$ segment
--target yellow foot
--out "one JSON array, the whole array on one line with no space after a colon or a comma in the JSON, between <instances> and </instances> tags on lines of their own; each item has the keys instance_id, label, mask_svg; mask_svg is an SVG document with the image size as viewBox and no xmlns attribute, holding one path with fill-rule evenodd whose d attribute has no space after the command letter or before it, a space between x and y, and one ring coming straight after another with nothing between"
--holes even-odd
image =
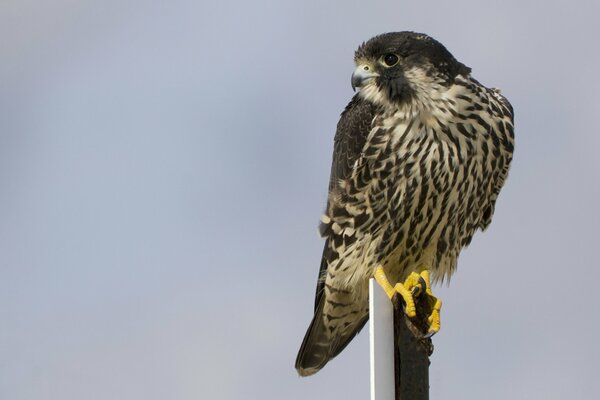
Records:
<instances>
[{"instance_id":1,"label":"yellow foot","mask_svg":"<svg viewBox=\"0 0 600 400\"><path fill-rule=\"evenodd\" d=\"M409 318L413 318L417 315L415 302L415 298L422 296L427 296L424 300L426 305L427 319L429 328L426 336L431 336L440 330L440 313L442 302L432 294L429 274L429 270L425 270L419 274L412 272L405 281L404 283L398 283L394 286L391 285L382 267L380 266L375 269L374 276L376 280L386 293L391 300L397 292L401 295L406 305L405 313Z\"/></svg>"}]
</instances>

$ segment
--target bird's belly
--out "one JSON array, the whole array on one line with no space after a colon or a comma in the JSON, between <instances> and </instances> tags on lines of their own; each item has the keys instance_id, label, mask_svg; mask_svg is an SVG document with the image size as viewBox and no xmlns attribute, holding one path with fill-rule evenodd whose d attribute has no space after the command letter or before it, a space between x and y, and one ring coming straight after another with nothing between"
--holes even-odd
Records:
<instances>
[{"instance_id":1,"label":"bird's belly","mask_svg":"<svg viewBox=\"0 0 600 400\"><path fill-rule=\"evenodd\" d=\"M395 181L388 180L386 184L380 185L386 193L386 205L380 211L375 223L381 233L377 253L381 255L378 261L396 282L404 280L410 272L428 269L432 271L434 280L449 278L456 268L456 261L461 248L469 242L478 224L481 203L478 190L482 172L481 162L476 158L459 153L460 149L444 141L436 141L424 136L421 142L412 141L410 145L400 146L395 154L389 154L397 162Z\"/></svg>"}]
</instances>

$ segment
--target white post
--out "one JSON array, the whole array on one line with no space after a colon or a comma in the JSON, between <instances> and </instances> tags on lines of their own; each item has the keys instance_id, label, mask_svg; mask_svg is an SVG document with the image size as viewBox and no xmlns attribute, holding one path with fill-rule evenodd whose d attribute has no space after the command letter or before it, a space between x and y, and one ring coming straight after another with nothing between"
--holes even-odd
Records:
<instances>
[{"instance_id":1,"label":"white post","mask_svg":"<svg viewBox=\"0 0 600 400\"><path fill-rule=\"evenodd\" d=\"M369 323L370 333L370 371L371 393L371 400L395 400L394 354L394 337L393 314L393 305L381 287L377 284L375 280L371 279L369 283L369 307L370 319Z\"/></svg>"}]
</instances>

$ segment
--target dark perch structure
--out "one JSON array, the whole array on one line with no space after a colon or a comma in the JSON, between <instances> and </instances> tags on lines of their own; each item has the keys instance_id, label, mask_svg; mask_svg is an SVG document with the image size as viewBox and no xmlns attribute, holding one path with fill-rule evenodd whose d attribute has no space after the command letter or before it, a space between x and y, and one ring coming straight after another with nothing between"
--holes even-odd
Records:
<instances>
[{"instance_id":1,"label":"dark perch structure","mask_svg":"<svg viewBox=\"0 0 600 400\"><path fill-rule=\"evenodd\" d=\"M401 296L395 295L393 299L394 313L394 334L395 348L394 353L395 375L395 400L429 400L429 357L433 352L433 345L431 339L424 337L428 330L427 319L427 300L421 297L416 299L417 317L411 320L405 315Z\"/></svg>"}]
</instances>

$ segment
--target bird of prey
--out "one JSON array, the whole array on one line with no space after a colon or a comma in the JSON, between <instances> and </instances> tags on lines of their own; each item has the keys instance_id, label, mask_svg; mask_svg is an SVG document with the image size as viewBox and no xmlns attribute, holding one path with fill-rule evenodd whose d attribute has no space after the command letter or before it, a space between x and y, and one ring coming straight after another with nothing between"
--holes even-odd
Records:
<instances>
[{"instance_id":1,"label":"bird of prey","mask_svg":"<svg viewBox=\"0 0 600 400\"><path fill-rule=\"evenodd\" d=\"M321 218L320 231L325 240L317 285L314 315L298 354L295 367L301 376L312 375L342 351L368 320L368 280L374 276L391 299L396 292L403 297L409 318L415 315L412 292L424 289L433 301L430 323L430 334L438 331L441 302L431 294L429 277L435 282L449 278L455 271L460 250L468 245L477 229L485 230L491 222L497 198L506 179L513 153L513 108L499 90L485 87L472 77L470 68L460 62L440 43L427 35L413 32L398 32L379 35L362 44L355 53L356 68L351 77L352 87L358 90L341 115L334 140L333 158L326 210Z\"/></svg>"}]
</instances>

